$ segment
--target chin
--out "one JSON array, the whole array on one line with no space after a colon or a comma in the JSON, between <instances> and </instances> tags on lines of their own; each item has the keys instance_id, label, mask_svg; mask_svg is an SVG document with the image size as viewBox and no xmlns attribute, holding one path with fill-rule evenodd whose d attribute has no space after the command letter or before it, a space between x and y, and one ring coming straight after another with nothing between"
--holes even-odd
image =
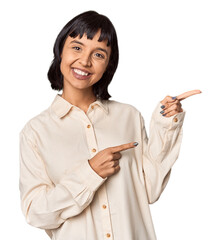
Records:
<instances>
[{"instance_id":1,"label":"chin","mask_svg":"<svg viewBox=\"0 0 221 240\"><path fill-rule=\"evenodd\" d=\"M75 89L80 89L81 90L86 89L92 86L92 85L87 84L83 83L78 83L80 84L71 84L71 87Z\"/></svg>"}]
</instances>

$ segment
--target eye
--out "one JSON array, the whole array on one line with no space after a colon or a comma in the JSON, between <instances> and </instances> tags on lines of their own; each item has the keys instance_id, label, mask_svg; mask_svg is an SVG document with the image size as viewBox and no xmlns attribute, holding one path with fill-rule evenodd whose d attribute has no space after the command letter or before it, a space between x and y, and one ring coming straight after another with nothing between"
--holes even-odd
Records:
<instances>
[{"instance_id":1,"label":"eye","mask_svg":"<svg viewBox=\"0 0 221 240\"><path fill-rule=\"evenodd\" d=\"M75 46L77 47L71 47L74 49L79 50L81 48L79 47Z\"/></svg>"},{"instance_id":2,"label":"eye","mask_svg":"<svg viewBox=\"0 0 221 240\"><path fill-rule=\"evenodd\" d=\"M100 54L101 53L96 53L96 55L100 58L104 59L105 58L104 55Z\"/></svg>"}]
</instances>

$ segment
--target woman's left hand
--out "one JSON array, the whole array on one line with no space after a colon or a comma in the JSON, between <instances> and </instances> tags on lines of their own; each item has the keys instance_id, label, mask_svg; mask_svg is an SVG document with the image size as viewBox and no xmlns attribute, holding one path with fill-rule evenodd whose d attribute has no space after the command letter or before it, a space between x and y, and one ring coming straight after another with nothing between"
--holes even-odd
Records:
<instances>
[{"instance_id":1,"label":"woman's left hand","mask_svg":"<svg viewBox=\"0 0 221 240\"><path fill-rule=\"evenodd\" d=\"M193 95L201 93L201 91L199 90L192 90L179 95L175 97L167 96L161 101L159 102L163 104L162 105L161 108L164 109L160 112L163 116L168 117L172 116L180 112L183 112L182 105L180 102L181 101L188 97L192 96Z\"/></svg>"}]
</instances>

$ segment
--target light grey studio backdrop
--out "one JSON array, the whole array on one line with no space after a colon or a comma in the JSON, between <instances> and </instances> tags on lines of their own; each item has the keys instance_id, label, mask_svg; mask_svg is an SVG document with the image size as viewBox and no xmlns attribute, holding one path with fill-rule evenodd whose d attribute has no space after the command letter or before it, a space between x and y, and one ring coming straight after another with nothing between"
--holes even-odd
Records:
<instances>
[{"instance_id":1,"label":"light grey studio backdrop","mask_svg":"<svg viewBox=\"0 0 221 240\"><path fill-rule=\"evenodd\" d=\"M18 147L18 133L27 121L48 107L58 92L51 89L46 75L53 56L52 51L54 42L62 27L72 18L83 11L94 10L109 17L116 29L118 35L120 55L119 67L109 88L111 99L131 104L141 111L145 119L147 131L149 131L149 123L152 112L158 102L168 95L174 96L190 90L200 89L203 93L191 97L181 102L183 107L186 111L183 140L179 157L173 168L169 183L158 201L151 206L152 215L156 232L159 240L184 240L209 239L216 240L221 239L220 225L221 201L220 185L221 181L220 166L221 159L220 152L221 148L220 105L221 51L221 8L220 1L210 0L191 0L181 1L177 0L139 1L101 1L97 0L73 1L17 1L1 1L0 8L1 42L0 46L1 58L1 93L0 97L1 131L1 170L0 179L1 189L0 208L1 239L22 239L43 240L49 239L44 231L33 227L27 224L21 212L18 186L19 170Z\"/></svg>"}]
</instances>

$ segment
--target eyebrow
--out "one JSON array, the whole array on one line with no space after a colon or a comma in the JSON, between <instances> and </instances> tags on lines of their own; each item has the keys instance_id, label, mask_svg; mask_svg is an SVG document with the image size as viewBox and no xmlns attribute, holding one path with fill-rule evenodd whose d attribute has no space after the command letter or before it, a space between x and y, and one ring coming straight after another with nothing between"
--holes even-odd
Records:
<instances>
[{"instance_id":1,"label":"eyebrow","mask_svg":"<svg viewBox=\"0 0 221 240\"><path fill-rule=\"evenodd\" d=\"M74 40L70 42L70 44L73 43L77 43L83 46L85 45L81 42L76 40ZM108 53L107 50L106 50L102 48L99 47L95 49L105 52L107 55L108 57Z\"/></svg>"}]
</instances>

